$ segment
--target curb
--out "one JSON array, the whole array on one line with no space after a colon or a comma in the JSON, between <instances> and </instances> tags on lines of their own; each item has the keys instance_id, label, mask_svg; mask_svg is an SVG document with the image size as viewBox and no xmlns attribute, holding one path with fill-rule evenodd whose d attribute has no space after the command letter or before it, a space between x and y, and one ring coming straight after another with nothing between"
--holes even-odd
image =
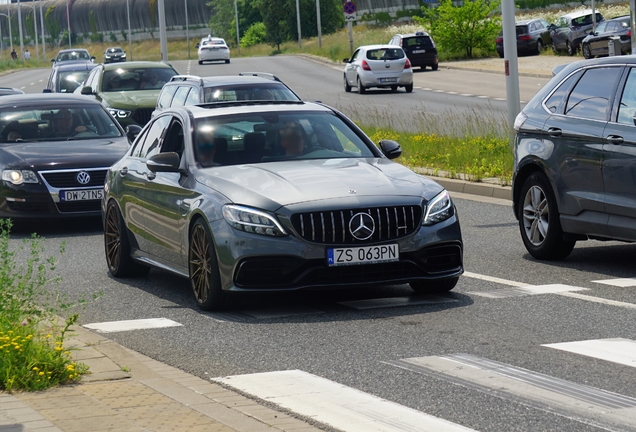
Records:
<instances>
[{"instance_id":1,"label":"curb","mask_svg":"<svg viewBox=\"0 0 636 432\"><path fill-rule=\"evenodd\" d=\"M461 180L437 177L426 175L441 185L450 192L455 192L481 196L506 200L512 202L512 188L509 186L493 185L485 183L475 182L469 182Z\"/></svg>"}]
</instances>

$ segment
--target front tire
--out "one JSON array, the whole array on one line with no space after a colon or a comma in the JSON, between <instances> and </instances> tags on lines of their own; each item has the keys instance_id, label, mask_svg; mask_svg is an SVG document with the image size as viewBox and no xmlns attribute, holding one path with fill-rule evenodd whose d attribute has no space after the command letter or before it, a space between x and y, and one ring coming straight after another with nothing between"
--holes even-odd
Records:
<instances>
[{"instance_id":1,"label":"front tire","mask_svg":"<svg viewBox=\"0 0 636 432\"><path fill-rule=\"evenodd\" d=\"M124 221L118 206L114 201L110 201L107 207L104 224L104 242L106 259L109 273L115 277L120 278L139 275L140 276L145 275L149 272L150 268L142 265L134 261L131 256L131 249Z\"/></svg>"},{"instance_id":2,"label":"front tire","mask_svg":"<svg viewBox=\"0 0 636 432\"><path fill-rule=\"evenodd\" d=\"M543 43L541 39L538 39L536 46L536 54L541 54L542 50L543 52L544 47Z\"/></svg>"},{"instance_id":3,"label":"front tire","mask_svg":"<svg viewBox=\"0 0 636 432\"><path fill-rule=\"evenodd\" d=\"M230 62L230 59L226 59L225 62L227 64L231 63Z\"/></svg>"},{"instance_id":4,"label":"front tire","mask_svg":"<svg viewBox=\"0 0 636 432\"><path fill-rule=\"evenodd\" d=\"M343 79L344 83L344 89L346 93L351 92L352 87L350 86L346 77L346 75L345 74Z\"/></svg>"},{"instance_id":5,"label":"front tire","mask_svg":"<svg viewBox=\"0 0 636 432\"><path fill-rule=\"evenodd\" d=\"M424 281L413 282L409 283L410 287L418 294L426 294L443 293L451 291L456 285L458 283L459 277L451 277L453 278L440 279L436 280Z\"/></svg>"},{"instance_id":6,"label":"front tire","mask_svg":"<svg viewBox=\"0 0 636 432\"><path fill-rule=\"evenodd\" d=\"M198 61L198 64L201 65L203 64L203 61Z\"/></svg>"},{"instance_id":7,"label":"front tire","mask_svg":"<svg viewBox=\"0 0 636 432\"><path fill-rule=\"evenodd\" d=\"M551 47L554 54L558 54L559 52L558 48L557 47L556 42L553 40L551 44Z\"/></svg>"},{"instance_id":8,"label":"front tire","mask_svg":"<svg viewBox=\"0 0 636 432\"><path fill-rule=\"evenodd\" d=\"M198 219L193 226L190 235L188 258L189 264L189 273L191 285L196 302L201 309L206 311L219 310L225 308L226 296L221 287L219 269L215 251L209 229L203 219Z\"/></svg>"},{"instance_id":9,"label":"front tire","mask_svg":"<svg viewBox=\"0 0 636 432\"><path fill-rule=\"evenodd\" d=\"M566 50L568 55L570 56L574 56L576 52L576 49L571 45L570 41L566 41Z\"/></svg>"},{"instance_id":10,"label":"front tire","mask_svg":"<svg viewBox=\"0 0 636 432\"><path fill-rule=\"evenodd\" d=\"M585 59L589 59L593 58L589 44L588 45L587 43L582 45L582 50L583 56Z\"/></svg>"},{"instance_id":11,"label":"front tire","mask_svg":"<svg viewBox=\"0 0 636 432\"><path fill-rule=\"evenodd\" d=\"M364 94L366 92L366 88L364 87L360 81L360 80L359 76L357 80L357 85L358 93L360 94Z\"/></svg>"},{"instance_id":12,"label":"front tire","mask_svg":"<svg viewBox=\"0 0 636 432\"><path fill-rule=\"evenodd\" d=\"M522 240L529 253L534 257L541 260L558 260L567 257L574 247L576 241L565 241L555 197L547 177L542 172L536 172L529 176L522 187L517 212Z\"/></svg>"}]
</instances>

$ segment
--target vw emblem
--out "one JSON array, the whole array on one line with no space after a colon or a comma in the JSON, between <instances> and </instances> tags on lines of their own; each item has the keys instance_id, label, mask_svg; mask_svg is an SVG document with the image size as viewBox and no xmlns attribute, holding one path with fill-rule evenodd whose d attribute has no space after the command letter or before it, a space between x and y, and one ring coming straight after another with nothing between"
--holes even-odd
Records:
<instances>
[{"instance_id":1,"label":"vw emblem","mask_svg":"<svg viewBox=\"0 0 636 432\"><path fill-rule=\"evenodd\" d=\"M373 218L367 213L362 212L358 213L351 218L349 224L349 229L352 236L358 240L366 240L370 238L373 234L375 230L375 223Z\"/></svg>"},{"instance_id":2,"label":"vw emblem","mask_svg":"<svg viewBox=\"0 0 636 432\"><path fill-rule=\"evenodd\" d=\"M91 178L90 179L90 175L85 171L82 171L78 173L76 178L78 182L79 183L85 185L89 183Z\"/></svg>"}]
</instances>

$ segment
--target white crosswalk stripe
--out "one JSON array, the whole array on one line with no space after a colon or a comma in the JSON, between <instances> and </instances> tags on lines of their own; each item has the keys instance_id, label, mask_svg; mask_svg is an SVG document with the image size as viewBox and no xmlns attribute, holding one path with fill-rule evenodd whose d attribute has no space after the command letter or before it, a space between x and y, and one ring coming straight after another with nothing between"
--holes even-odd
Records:
<instances>
[{"instance_id":1,"label":"white crosswalk stripe","mask_svg":"<svg viewBox=\"0 0 636 432\"><path fill-rule=\"evenodd\" d=\"M620 338L606 339L579 341L560 343L546 344L542 346L565 351L624 365L632 367L636 367L636 341Z\"/></svg>"},{"instance_id":2,"label":"white crosswalk stripe","mask_svg":"<svg viewBox=\"0 0 636 432\"><path fill-rule=\"evenodd\" d=\"M231 376L213 380L233 387L249 394L273 403L283 408L347 432L402 432L406 431L429 432L441 432L470 431L470 429L375 396L299 370L290 370L255 374Z\"/></svg>"}]
</instances>

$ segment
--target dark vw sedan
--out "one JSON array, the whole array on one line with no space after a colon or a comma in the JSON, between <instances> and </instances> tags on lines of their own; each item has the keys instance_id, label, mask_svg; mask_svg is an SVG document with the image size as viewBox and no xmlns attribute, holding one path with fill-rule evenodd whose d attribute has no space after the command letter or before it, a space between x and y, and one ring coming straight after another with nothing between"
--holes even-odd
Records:
<instances>
[{"instance_id":1,"label":"dark vw sedan","mask_svg":"<svg viewBox=\"0 0 636 432\"><path fill-rule=\"evenodd\" d=\"M586 239L636 241L636 56L622 56L580 61L564 67L529 102L516 119L515 164L513 179L514 210L519 222L522 240L531 255L540 259L560 259L569 255L577 241Z\"/></svg>"},{"instance_id":2,"label":"dark vw sedan","mask_svg":"<svg viewBox=\"0 0 636 432\"><path fill-rule=\"evenodd\" d=\"M109 166L122 157L129 147L128 139L121 128L100 103L80 96L56 94L6 96L0 99L0 168L2 179L0 186L0 217L23 218L41 218L99 215L105 177Z\"/></svg>"},{"instance_id":3,"label":"dark vw sedan","mask_svg":"<svg viewBox=\"0 0 636 432\"><path fill-rule=\"evenodd\" d=\"M130 151L108 171L103 209L106 260L110 273L116 277L147 273L148 265L167 270L190 279L197 304L206 311L227 307L228 291L277 291L322 288L340 288L377 284L409 283L416 292L441 292L453 289L463 271L461 231L455 208L447 192L439 184L391 161L402 153L398 143L382 140L377 148L364 133L342 114L324 105L299 101L238 101L167 109L154 117L139 135Z\"/></svg>"}]
</instances>

